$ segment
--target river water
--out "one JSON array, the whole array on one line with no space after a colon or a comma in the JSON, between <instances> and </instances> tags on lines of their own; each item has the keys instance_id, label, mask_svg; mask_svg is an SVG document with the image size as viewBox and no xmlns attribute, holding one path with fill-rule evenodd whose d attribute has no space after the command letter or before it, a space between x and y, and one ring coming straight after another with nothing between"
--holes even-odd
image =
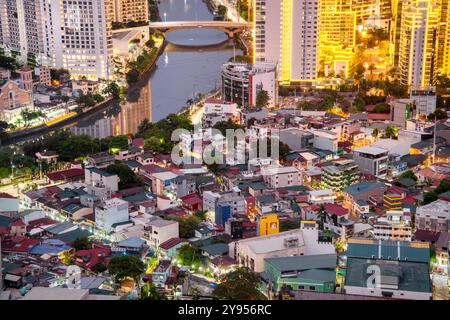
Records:
<instances>
[{"instance_id":1,"label":"river water","mask_svg":"<svg viewBox=\"0 0 450 320\"><path fill-rule=\"evenodd\" d=\"M220 69L222 64L229 60L233 55L233 46L224 33L218 30L208 29L177 30L167 35L168 44L164 52L158 59L156 68L147 81L142 81L145 84L129 93L125 102L114 106L105 111L90 116L80 121L70 128L74 134L87 134L94 138L104 138L112 135L135 134L140 123L146 118L154 122L164 118L171 113L176 113L186 106L187 100L201 93L205 93L220 87ZM160 0L159 9L162 21L202 21L213 20L213 16L208 9L206 4L201 0ZM205 46L203 45L216 44L215 46ZM196 45L200 47L191 47Z\"/></svg>"}]
</instances>

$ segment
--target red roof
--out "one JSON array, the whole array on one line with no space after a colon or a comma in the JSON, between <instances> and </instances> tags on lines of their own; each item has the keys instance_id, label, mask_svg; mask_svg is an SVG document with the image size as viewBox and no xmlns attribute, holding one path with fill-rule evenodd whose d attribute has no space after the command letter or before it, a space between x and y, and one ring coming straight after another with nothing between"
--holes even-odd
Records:
<instances>
[{"instance_id":1,"label":"red roof","mask_svg":"<svg viewBox=\"0 0 450 320\"><path fill-rule=\"evenodd\" d=\"M143 148L145 143L143 138L136 138L132 140L132 144L133 146Z\"/></svg>"},{"instance_id":2,"label":"red roof","mask_svg":"<svg viewBox=\"0 0 450 320\"><path fill-rule=\"evenodd\" d=\"M27 225L20 219L18 219L14 221L10 224L10 227L22 227Z\"/></svg>"},{"instance_id":3,"label":"red roof","mask_svg":"<svg viewBox=\"0 0 450 320\"><path fill-rule=\"evenodd\" d=\"M415 239L416 240L429 242L433 242L437 241L440 235L440 232L436 232L424 230L418 230L414 233Z\"/></svg>"},{"instance_id":4,"label":"red roof","mask_svg":"<svg viewBox=\"0 0 450 320\"><path fill-rule=\"evenodd\" d=\"M17 199L17 198L7 193L1 192L0 194L0 198L4 198Z\"/></svg>"},{"instance_id":5,"label":"red roof","mask_svg":"<svg viewBox=\"0 0 450 320\"><path fill-rule=\"evenodd\" d=\"M58 222L53 220L49 218L41 218L39 219L35 219L37 220L30 221L28 227L31 228L30 230L37 227L54 224L57 224Z\"/></svg>"},{"instance_id":6,"label":"red roof","mask_svg":"<svg viewBox=\"0 0 450 320\"><path fill-rule=\"evenodd\" d=\"M57 186L51 186L46 188L49 192L53 194L57 194L61 192L63 190Z\"/></svg>"},{"instance_id":7,"label":"red roof","mask_svg":"<svg viewBox=\"0 0 450 320\"><path fill-rule=\"evenodd\" d=\"M196 193L194 193L181 197L180 196L180 200L184 203L182 204L193 205L203 203L202 197Z\"/></svg>"},{"instance_id":8,"label":"red roof","mask_svg":"<svg viewBox=\"0 0 450 320\"><path fill-rule=\"evenodd\" d=\"M35 239L28 239L24 237L13 237L2 242L2 251L6 252L17 253L27 253L31 247L39 243L39 240Z\"/></svg>"},{"instance_id":9,"label":"red roof","mask_svg":"<svg viewBox=\"0 0 450 320\"><path fill-rule=\"evenodd\" d=\"M89 268L93 267L99 263L103 263L107 257L111 256L111 249L104 247L97 247L92 249L84 250L80 250L75 253L76 258L82 258L82 257L90 259L85 263L81 263L86 267Z\"/></svg>"},{"instance_id":10,"label":"red roof","mask_svg":"<svg viewBox=\"0 0 450 320\"><path fill-rule=\"evenodd\" d=\"M390 114L378 113L369 113L368 115L368 119L371 120L383 120L381 121L389 120L390 118Z\"/></svg>"},{"instance_id":11,"label":"red roof","mask_svg":"<svg viewBox=\"0 0 450 320\"><path fill-rule=\"evenodd\" d=\"M65 170L62 171L54 172L46 174L47 178L52 181L57 181L75 178L79 178L84 177L84 170L82 169L77 168L74 168Z\"/></svg>"},{"instance_id":12,"label":"red roof","mask_svg":"<svg viewBox=\"0 0 450 320\"><path fill-rule=\"evenodd\" d=\"M160 248L161 248L164 250L168 250L181 243L188 243L188 240L181 238L172 238L160 244Z\"/></svg>"},{"instance_id":13,"label":"red roof","mask_svg":"<svg viewBox=\"0 0 450 320\"><path fill-rule=\"evenodd\" d=\"M143 166L139 169L149 174L157 173L162 172L168 171L166 169L159 166L152 164L147 165Z\"/></svg>"},{"instance_id":14,"label":"red roof","mask_svg":"<svg viewBox=\"0 0 450 320\"><path fill-rule=\"evenodd\" d=\"M347 214L348 214L348 210L341 206L336 204L324 204L325 211L333 215L339 216L343 216Z\"/></svg>"}]
</instances>

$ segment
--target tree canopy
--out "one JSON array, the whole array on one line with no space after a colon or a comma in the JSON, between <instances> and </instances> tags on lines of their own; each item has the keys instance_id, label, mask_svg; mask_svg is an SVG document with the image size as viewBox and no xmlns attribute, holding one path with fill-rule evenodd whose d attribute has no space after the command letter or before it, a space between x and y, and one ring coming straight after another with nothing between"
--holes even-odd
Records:
<instances>
[{"instance_id":1,"label":"tree canopy","mask_svg":"<svg viewBox=\"0 0 450 320\"><path fill-rule=\"evenodd\" d=\"M258 288L261 282L259 274L256 273L244 267L240 267L224 275L220 284L215 288L213 292L213 296L219 299L232 300L258 300L265 299L265 296L260 292Z\"/></svg>"},{"instance_id":2,"label":"tree canopy","mask_svg":"<svg viewBox=\"0 0 450 320\"><path fill-rule=\"evenodd\" d=\"M108 270L110 274L114 276L116 280L120 281L128 278L132 278L136 282L138 282L141 276L145 270L145 265L138 257L134 256L114 256L110 261L108 265Z\"/></svg>"},{"instance_id":3,"label":"tree canopy","mask_svg":"<svg viewBox=\"0 0 450 320\"><path fill-rule=\"evenodd\" d=\"M143 186L144 184L143 180L135 173L125 164L120 162L115 163L110 165L104 170L109 173L118 175L119 179L119 189L125 189L138 186Z\"/></svg>"},{"instance_id":4,"label":"tree canopy","mask_svg":"<svg viewBox=\"0 0 450 320\"><path fill-rule=\"evenodd\" d=\"M270 97L267 91L266 90L262 90L258 92L256 99L256 107L261 108L267 107L269 103L270 99Z\"/></svg>"}]
</instances>

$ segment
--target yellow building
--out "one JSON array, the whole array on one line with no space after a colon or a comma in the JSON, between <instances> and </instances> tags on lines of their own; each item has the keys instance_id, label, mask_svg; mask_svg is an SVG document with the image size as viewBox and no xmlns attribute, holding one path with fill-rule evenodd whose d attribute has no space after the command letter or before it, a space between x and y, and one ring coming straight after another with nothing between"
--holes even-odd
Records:
<instances>
[{"instance_id":1,"label":"yellow building","mask_svg":"<svg viewBox=\"0 0 450 320\"><path fill-rule=\"evenodd\" d=\"M279 233L279 219L277 214L267 214L265 215L259 216L257 219L257 235L260 236L271 235Z\"/></svg>"},{"instance_id":2,"label":"yellow building","mask_svg":"<svg viewBox=\"0 0 450 320\"><path fill-rule=\"evenodd\" d=\"M320 0L319 5L319 68L323 71L326 77L331 72L337 75L348 76L349 69L349 65L354 53L356 25L356 13L352 9L352 0Z\"/></svg>"},{"instance_id":3,"label":"yellow building","mask_svg":"<svg viewBox=\"0 0 450 320\"><path fill-rule=\"evenodd\" d=\"M439 43L438 50L438 69L441 73L445 74L450 75L450 0L441 0L440 5L441 12L440 15Z\"/></svg>"},{"instance_id":4,"label":"yellow building","mask_svg":"<svg viewBox=\"0 0 450 320\"><path fill-rule=\"evenodd\" d=\"M428 86L432 84L437 72L438 30L439 32L440 11L439 0L407 0L402 3L399 51L399 60L400 80L402 84L414 87Z\"/></svg>"}]
</instances>

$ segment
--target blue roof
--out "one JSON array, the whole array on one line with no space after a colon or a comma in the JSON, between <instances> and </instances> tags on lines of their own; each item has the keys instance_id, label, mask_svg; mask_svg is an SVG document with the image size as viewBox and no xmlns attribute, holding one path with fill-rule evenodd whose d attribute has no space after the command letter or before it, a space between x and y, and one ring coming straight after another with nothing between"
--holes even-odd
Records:
<instances>
[{"instance_id":1,"label":"blue roof","mask_svg":"<svg viewBox=\"0 0 450 320\"><path fill-rule=\"evenodd\" d=\"M66 206L67 207L62 208L62 210L67 212L72 213L80 209L80 208L84 208L80 205L76 204L70 204Z\"/></svg>"},{"instance_id":2,"label":"blue roof","mask_svg":"<svg viewBox=\"0 0 450 320\"><path fill-rule=\"evenodd\" d=\"M131 238L121 241L116 244L117 246L126 247L139 248L145 245L146 242L140 238L138 237L131 237Z\"/></svg>"},{"instance_id":3,"label":"blue roof","mask_svg":"<svg viewBox=\"0 0 450 320\"><path fill-rule=\"evenodd\" d=\"M35 254L39 255L46 254L58 254L62 252L70 250L72 247L69 246L60 240L56 239L47 239L42 242L42 244L38 244L32 247L29 251L30 254Z\"/></svg>"},{"instance_id":4,"label":"blue roof","mask_svg":"<svg viewBox=\"0 0 450 320\"><path fill-rule=\"evenodd\" d=\"M362 182L351 185L345 188L344 191L345 192L353 196L366 191L369 190L385 186L384 183L378 182L370 182L364 181L366 182Z\"/></svg>"},{"instance_id":5,"label":"blue roof","mask_svg":"<svg viewBox=\"0 0 450 320\"><path fill-rule=\"evenodd\" d=\"M355 239L349 241L346 254L350 258L359 258L391 260L398 260L429 263L430 258L430 249L428 245L424 243L401 241L366 240L361 240Z\"/></svg>"}]
</instances>

